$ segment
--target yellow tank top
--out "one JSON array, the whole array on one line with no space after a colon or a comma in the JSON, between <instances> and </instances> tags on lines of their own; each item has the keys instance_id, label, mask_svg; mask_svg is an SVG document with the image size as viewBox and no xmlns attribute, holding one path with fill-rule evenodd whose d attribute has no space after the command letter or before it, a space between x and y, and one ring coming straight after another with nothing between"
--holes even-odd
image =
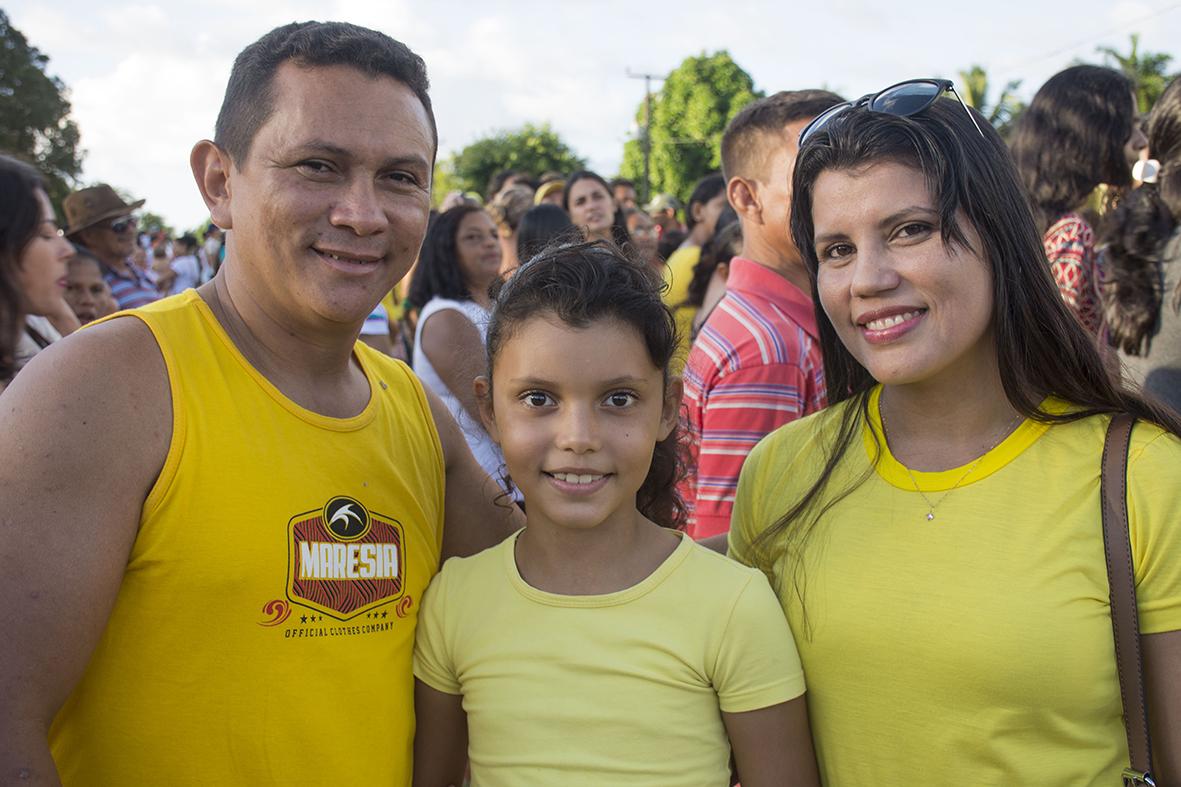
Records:
<instances>
[{"instance_id":1,"label":"yellow tank top","mask_svg":"<svg viewBox=\"0 0 1181 787\"><path fill-rule=\"evenodd\" d=\"M406 366L358 344L355 353L373 392L361 414L340 420L308 411L289 400L247 363L195 291L131 312L151 329L164 355L173 399L173 436L164 468L146 500L120 593L83 678L60 711L50 730L50 746L64 785L154 784L410 784L413 707L412 652L419 602L438 565L441 549L444 471L442 450L423 390Z\"/></svg>"}]
</instances>

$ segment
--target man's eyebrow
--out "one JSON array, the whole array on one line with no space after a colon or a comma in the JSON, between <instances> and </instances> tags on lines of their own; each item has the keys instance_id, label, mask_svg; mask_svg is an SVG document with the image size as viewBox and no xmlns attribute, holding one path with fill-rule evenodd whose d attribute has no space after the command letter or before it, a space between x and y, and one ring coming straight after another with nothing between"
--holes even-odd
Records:
<instances>
[{"instance_id":1,"label":"man's eyebrow","mask_svg":"<svg viewBox=\"0 0 1181 787\"><path fill-rule=\"evenodd\" d=\"M320 153L344 160L351 160L355 157L350 151L337 145L323 140L313 139L297 145L295 149L301 153ZM429 169L430 164L426 157L419 154L408 154L401 156L393 156L386 159L382 162L382 169L411 166Z\"/></svg>"}]
</instances>

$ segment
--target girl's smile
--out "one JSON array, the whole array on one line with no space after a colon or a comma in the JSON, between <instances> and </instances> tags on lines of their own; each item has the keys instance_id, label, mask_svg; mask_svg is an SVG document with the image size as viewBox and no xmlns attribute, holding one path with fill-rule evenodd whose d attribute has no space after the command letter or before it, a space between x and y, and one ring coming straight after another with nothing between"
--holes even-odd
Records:
<instances>
[{"instance_id":1,"label":"girl's smile","mask_svg":"<svg viewBox=\"0 0 1181 787\"><path fill-rule=\"evenodd\" d=\"M511 478L527 499L530 527L549 525L578 529L608 525L631 526L640 515L636 508L636 493L648 474L655 444L669 434L677 418L675 399L667 396L663 372L654 365L637 330L614 319L600 319L583 328L572 327L546 314L522 322L502 347L494 362L491 411L485 413L489 432L501 445Z\"/></svg>"}]
</instances>

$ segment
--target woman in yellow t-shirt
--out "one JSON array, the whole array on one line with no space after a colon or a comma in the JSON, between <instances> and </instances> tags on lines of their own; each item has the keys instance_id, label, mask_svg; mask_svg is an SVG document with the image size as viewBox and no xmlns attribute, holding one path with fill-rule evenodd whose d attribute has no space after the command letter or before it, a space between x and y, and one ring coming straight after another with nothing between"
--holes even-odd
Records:
<instances>
[{"instance_id":1,"label":"woman in yellow t-shirt","mask_svg":"<svg viewBox=\"0 0 1181 787\"><path fill-rule=\"evenodd\" d=\"M1181 777L1181 419L1110 380L1093 342L1058 297L1017 173L998 133L960 101L940 99L952 84L943 80L914 80L829 111L804 130L793 179L792 232L813 277L831 407L780 429L758 445L743 467L730 534L730 554L769 573L793 631L808 680L809 711L822 778L827 785L912 785L928 777L956 784L1118 784L1129 761L1115 661L1101 525L1099 481L1105 430L1113 412L1136 416L1128 465L1128 511L1156 767L1162 784Z\"/></svg>"}]
</instances>

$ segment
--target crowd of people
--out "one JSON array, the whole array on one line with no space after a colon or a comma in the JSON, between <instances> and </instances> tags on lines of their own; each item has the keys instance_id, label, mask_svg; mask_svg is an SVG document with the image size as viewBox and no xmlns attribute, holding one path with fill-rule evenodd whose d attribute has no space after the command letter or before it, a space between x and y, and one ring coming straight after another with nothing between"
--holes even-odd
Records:
<instances>
[{"instance_id":1,"label":"crowd of people","mask_svg":"<svg viewBox=\"0 0 1181 787\"><path fill-rule=\"evenodd\" d=\"M482 197L453 192L431 209L431 176L438 140L423 60L385 34L338 22L276 27L237 57L212 139L198 142L189 160L212 221L200 234L137 233L136 210L107 184L69 194L60 230L43 180L28 164L0 156L0 517L0 621L0 771L28 783L399 784L908 785L929 775L964 784L1181 784L1181 77L1140 117L1130 80L1107 67L1072 65L1042 85L1007 141L943 79L909 79L853 101L819 88L780 91L738 110L721 137L721 171L703 176L689 195L638 196L635 182L591 172L496 172ZM1115 515L1132 554L1138 685L1125 684L1102 520ZM1134 418L1116 507L1100 500L1115 427ZM1146 699L1147 755L1133 730L1132 693Z\"/></svg>"}]
</instances>

